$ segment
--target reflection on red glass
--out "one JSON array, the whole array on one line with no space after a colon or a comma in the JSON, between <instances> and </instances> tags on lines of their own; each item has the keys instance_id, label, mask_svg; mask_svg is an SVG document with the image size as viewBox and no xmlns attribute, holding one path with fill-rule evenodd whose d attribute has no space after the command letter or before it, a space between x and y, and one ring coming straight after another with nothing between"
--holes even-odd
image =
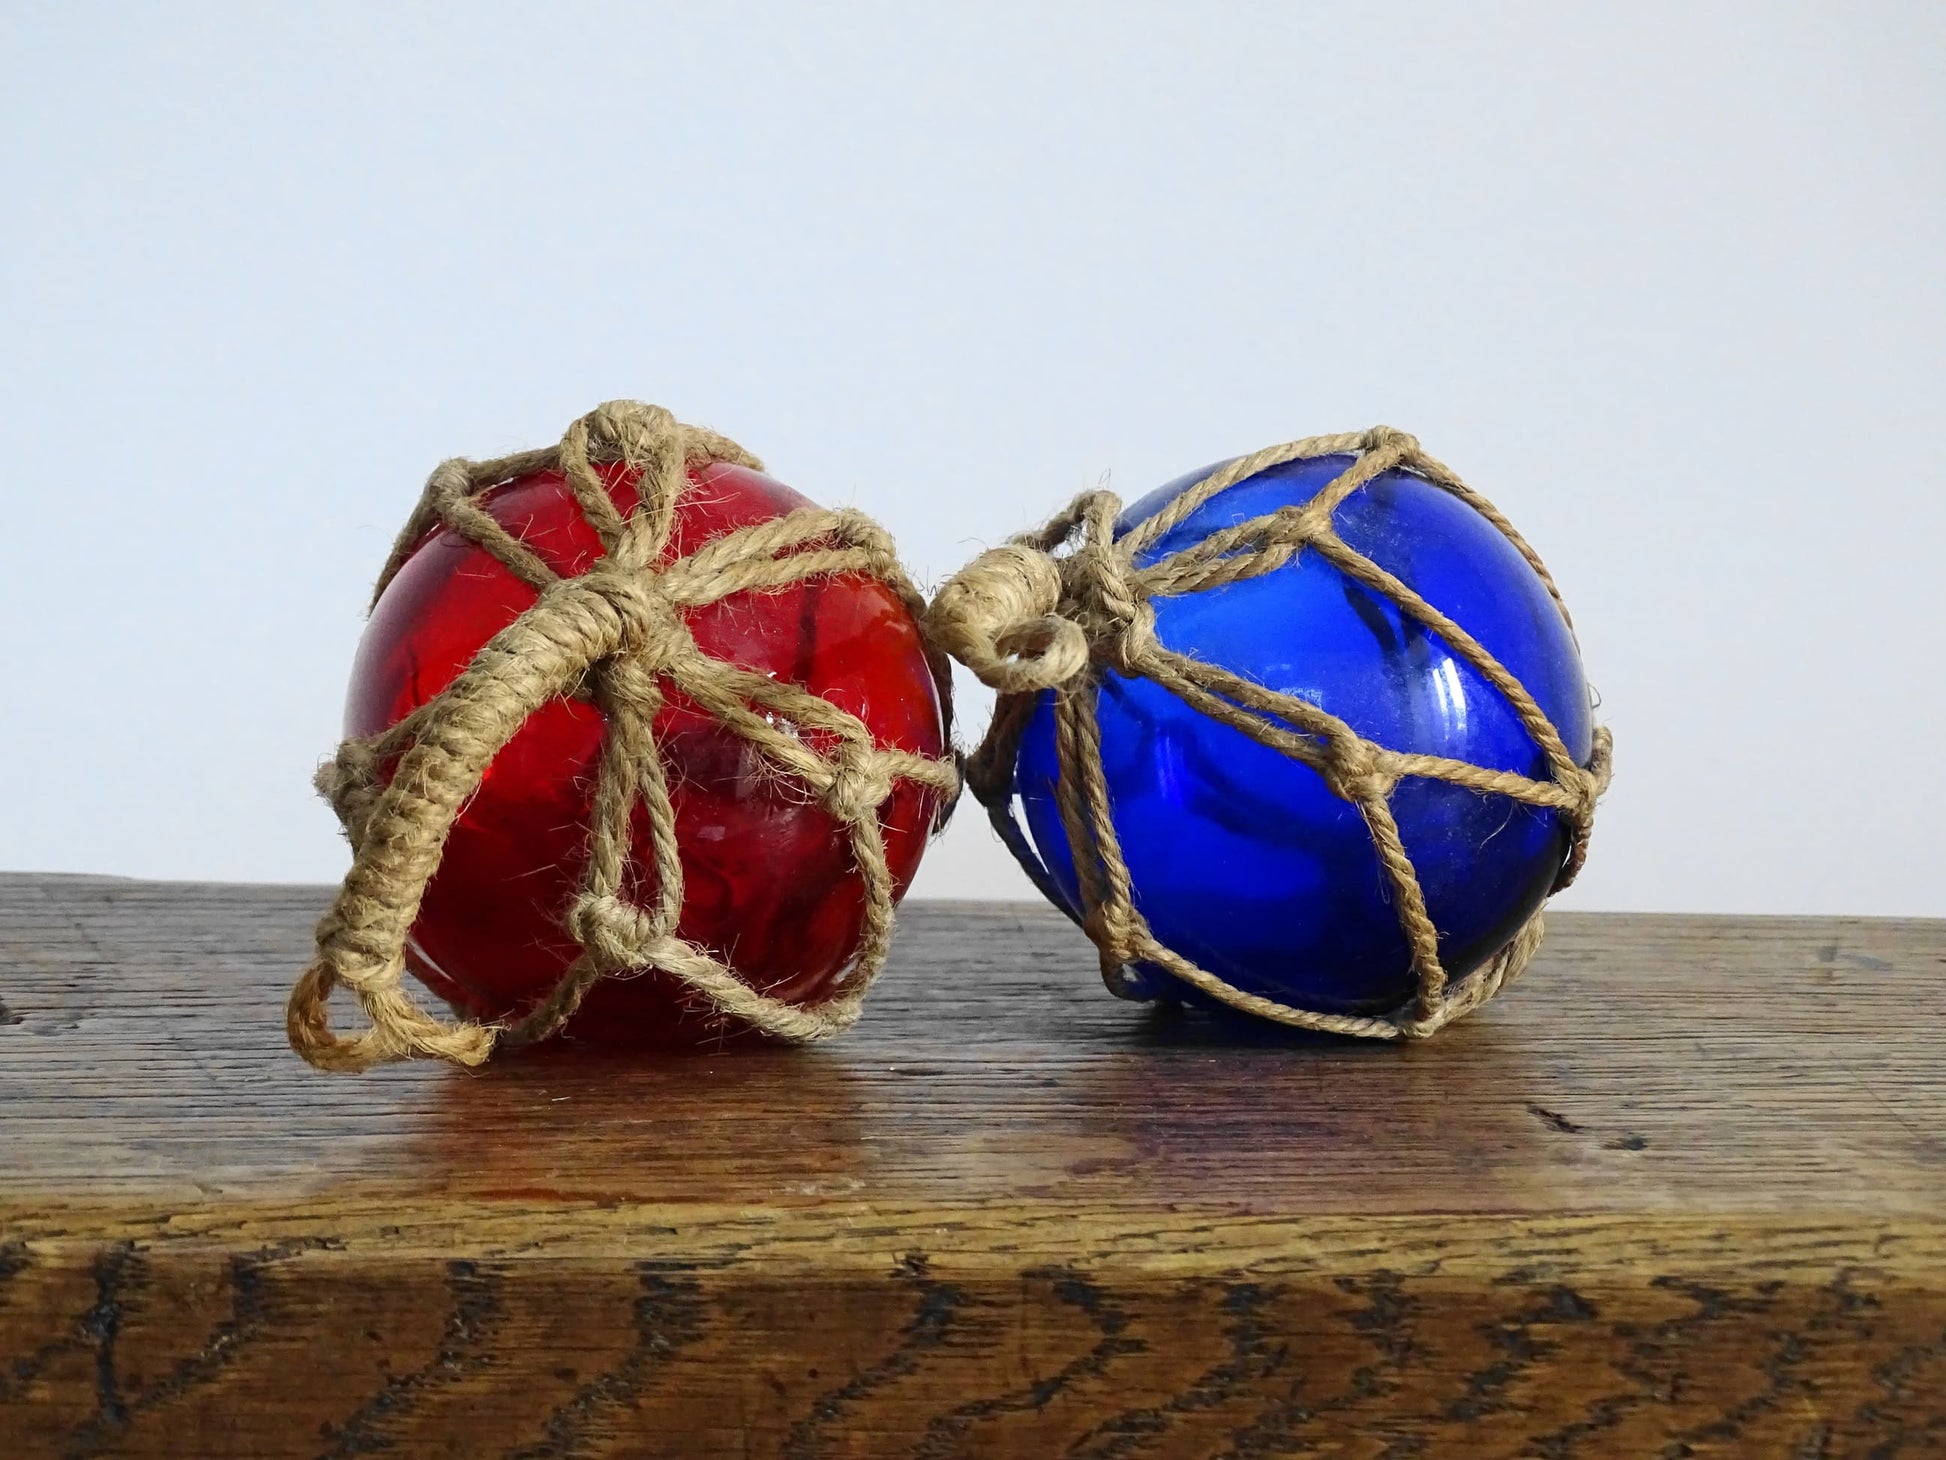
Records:
<instances>
[{"instance_id":1,"label":"reflection on red glass","mask_svg":"<svg viewBox=\"0 0 1946 1460\"><path fill-rule=\"evenodd\" d=\"M710 950L756 989L802 1003L822 996L858 948L864 894L843 829L805 788L674 691L654 724L670 783L685 879L680 936ZM500 752L454 826L410 937L411 968L432 990L471 1016L490 1020L516 1015L551 987L579 951L561 925L584 868L586 831L604 719L592 704L557 699L539 710ZM872 578L841 574L766 592L742 592L684 615L702 652L804 687L864 720L878 744L938 757L945 750L941 711L915 620L894 592ZM536 594L482 549L440 527L422 541L380 598L356 655L345 720L349 737L377 734L441 691L489 638L534 602ZM617 1045L683 1044L736 1033L669 976L650 970L601 981L560 1037ZM745 468L716 463L696 470L678 508L665 560L685 555L713 537L812 504L788 487ZM585 571L602 551L558 472L541 472L492 490L483 503L494 517L564 577ZM917 869L938 804L937 792L902 781L880 809L889 866L901 896ZM646 817L637 809L632 897L646 903L654 892ZM597 468L621 511L636 506L632 473L617 465Z\"/></svg>"}]
</instances>

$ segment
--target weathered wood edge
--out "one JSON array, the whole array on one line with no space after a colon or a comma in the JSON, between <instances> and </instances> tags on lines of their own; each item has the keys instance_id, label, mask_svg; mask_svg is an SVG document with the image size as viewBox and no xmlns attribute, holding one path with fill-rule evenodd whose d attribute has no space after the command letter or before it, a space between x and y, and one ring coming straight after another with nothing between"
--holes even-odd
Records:
<instances>
[{"instance_id":1,"label":"weathered wood edge","mask_svg":"<svg viewBox=\"0 0 1946 1460\"><path fill-rule=\"evenodd\" d=\"M795 1208L581 1205L544 1208L500 1201L407 1212L362 1199L333 1206L126 1209L0 1208L0 1247L53 1254L124 1244L208 1252L288 1248L373 1264L501 1257L579 1265L674 1262L774 1276L883 1273L888 1256L917 1251L968 1270L1013 1271L1054 1263L1115 1270L1130 1280L1168 1281L1237 1273L1416 1272L1459 1278L1501 1276L1508 1270L1614 1274L1680 1270L1762 1281L1867 1267L1887 1277L1946 1292L1946 1220L1862 1220L1855 1213L1692 1217L1632 1214L1550 1215L1271 1216L1186 1208L1076 1207L1046 1201L982 1207L825 1203Z\"/></svg>"},{"instance_id":2,"label":"weathered wood edge","mask_svg":"<svg viewBox=\"0 0 1946 1460\"><path fill-rule=\"evenodd\" d=\"M525 1214L522 1234L457 1208L441 1223L392 1233L361 1210L327 1236L313 1214L268 1212L222 1224L154 1214L128 1229L0 1244L0 1433L18 1454L351 1455L403 1447L406 1453L707 1456L1256 1455L1309 1452L1591 1459L1616 1455L1889 1456L1923 1451L1946 1418L1935 1376L1946 1367L1946 1267L1939 1224L1614 1218L1294 1219L1074 1212L1002 1214L853 1207L792 1219L774 1212L693 1211L674 1229L646 1221L675 1211Z\"/></svg>"}]
</instances>

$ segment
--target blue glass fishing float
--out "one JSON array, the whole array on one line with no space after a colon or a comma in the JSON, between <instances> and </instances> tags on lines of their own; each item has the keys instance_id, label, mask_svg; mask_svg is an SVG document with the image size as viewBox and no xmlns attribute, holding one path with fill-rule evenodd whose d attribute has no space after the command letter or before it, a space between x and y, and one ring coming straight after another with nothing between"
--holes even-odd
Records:
<instances>
[{"instance_id":1,"label":"blue glass fishing float","mask_svg":"<svg viewBox=\"0 0 1946 1460\"><path fill-rule=\"evenodd\" d=\"M1044 531L984 555L942 590L930 620L941 643L1002 693L988 737L970 764L968 782L1035 883L1097 941L1109 987L1126 997L1224 1005L1285 1024L1383 1037L1428 1035L1515 977L1539 946L1541 904L1578 871L1609 760L1567 615L1542 564L1501 515L1404 433L1381 429L1293 443L1187 475L1122 510L1111 493L1087 493Z\"/></svg>"}]
</instances>

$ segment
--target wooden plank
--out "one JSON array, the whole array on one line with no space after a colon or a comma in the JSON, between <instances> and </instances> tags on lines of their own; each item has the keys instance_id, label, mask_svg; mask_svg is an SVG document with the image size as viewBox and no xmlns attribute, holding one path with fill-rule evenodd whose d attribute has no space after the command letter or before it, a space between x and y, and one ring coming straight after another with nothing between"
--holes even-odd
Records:
<instances>
[{"instance_id":1,"label":"wooden plank","mask_svg":"<svg viewBox=\"0 0 1946 1460\"><path fill-rule=\"evenodd\" d=\"M1041 908L934 904L908 907L893 965L856 1032L813 1050L734 1050L642 1061L543 1051L473 1073L414 1066L331 1080L284 1050L280 1008L324 891L0 875L0 1432L9 1454L1044 1455L1923 1455L1946 1439L1946 922L1560 915L1536 968L1501 1001L1428 1044L1394 1048L1239 1029L1120 1005L1101 991L1080 935Z\"/></svg>"}]
</instances>

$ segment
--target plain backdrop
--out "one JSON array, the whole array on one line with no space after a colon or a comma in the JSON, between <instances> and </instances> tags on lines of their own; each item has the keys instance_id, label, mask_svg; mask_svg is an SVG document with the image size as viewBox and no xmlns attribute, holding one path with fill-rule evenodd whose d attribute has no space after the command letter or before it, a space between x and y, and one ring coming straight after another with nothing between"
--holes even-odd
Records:
<instances>
[{"instance_id":1,"label":"plain backdrop","mask_svg":"<svg viewBox=\"0 0 1946 1460\"><path fill-rule=\"evenodd\" d=\"M332 745L367 584L431 465L545 442L600 399L636 395L737 436L801 491L877 515L927 583L1103 479L1130 497L1186 469L1287 438L1385 422L1408 428L1502 506L1550 562L1574 607L1619 764L1576 904L1608 908L1946 914L1946 794L1932 762L1945 711L1941 410L1946 384L1946 8L1935 4L733 6L0 4L0 627L0 867L185 878L333 880L347 854L308 776ZM932 850L916 896L1033 896L976 816Z\"/></svg>"}]
</instances>

